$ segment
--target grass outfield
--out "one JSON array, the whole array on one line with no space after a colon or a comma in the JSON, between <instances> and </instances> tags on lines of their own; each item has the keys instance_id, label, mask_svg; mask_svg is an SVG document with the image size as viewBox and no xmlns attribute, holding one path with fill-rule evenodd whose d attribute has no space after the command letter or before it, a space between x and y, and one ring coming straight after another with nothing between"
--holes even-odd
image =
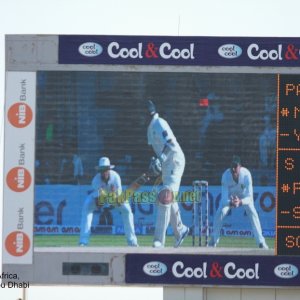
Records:
<instances>
[{"instance_id":1,"label":"grass outfield","mask_svg":"<svg viewBox=\"0 0 300 300\"><path fill-rule=\"evenodd\" d=\"M71 247L78 246L79 236L75 235L36 235L34 238L34 247ZM127 246L127 244L124 236L120 235L91 235L90 242L89 246L104 247L122 247ZM257 248L254 238L226 237L221 237L219 242L218 247L247 248ZM153 236L144 236L138 236L138 242L140 246L152 247ZM192 237L188 236L184 241L181 247L192 247ZM173 247L174 241L173 236L167 236L166 241L166 247ZM274 238L266 238L266 242L270 248L274 248ZM198 241L196 239L196 244Z\"/></svg>"}]
</instances>

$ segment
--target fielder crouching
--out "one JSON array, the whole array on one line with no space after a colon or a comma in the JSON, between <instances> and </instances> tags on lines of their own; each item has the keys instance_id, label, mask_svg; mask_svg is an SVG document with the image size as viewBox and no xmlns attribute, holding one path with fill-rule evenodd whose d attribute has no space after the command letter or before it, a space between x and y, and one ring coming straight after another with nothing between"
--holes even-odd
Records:
<instances>
[{"instance_id":1,"label":"fielder crouching","mask_svg":"<svg viewBox=\"0 0 300 300\"><path fill-rule=\"evenodd\" d=\"M179 247L189 232L189 228L182 223L179 207L174 196L178 193L185 166L185 156L171 129L166 121L159 117L153 102L149 100L148 103L148 112L149 110L151 120L147 130L148 142L152 147L157 156L156 162L152 162L153 166L157 168L158 162L161 164L162 179L163 185L158 194L156 223L154 236L153 247L158 248L164 247L165 243L167 228L170 222L174 233L175 239L174 247Z\"/></svg>"},{"instance_id":2,"label":"fielder crouching","mask_svg":"<svg viewBox=\"0 0 300 300\"><path fill-rule=\"evenodd\" d=\"M98 172L94 177L92 181L93 192L86 198L82 209L82 213L80 235L80 240L79 242L80 246L85 246L89 243L90 233L93 216L93 212L108 202L108 203L113 205L121 212L126 239L129 246L137 247L138 245L134 227L134 217L130 205L126 199L120 203L117 202L121 198L122 190L121 179L118 173L113 170L114 165L110 165L110 160L106 156L99 159L99 164L96 168Z\"/></svg>"},{"instance_id":3,"label":"fielder crouching","mask_svg":"<svg viewBox=\"0 0 300 300\"><path fill-rule=\"evenodd\" d=\"M237 156L233 156L230 168L225 171L222 176L222 196L219 207L216 213L214 220L213 234L211 239L209 245L215 247L219 243L220 233L224 219L231 209L242 206L245 210L250 221L256 242L259 248L268 249L268 247L262 234L262 229L258 215L254 205L253 196L252 176L249 170L241 165L241 159Z\"/></svg>"}]
</instances>

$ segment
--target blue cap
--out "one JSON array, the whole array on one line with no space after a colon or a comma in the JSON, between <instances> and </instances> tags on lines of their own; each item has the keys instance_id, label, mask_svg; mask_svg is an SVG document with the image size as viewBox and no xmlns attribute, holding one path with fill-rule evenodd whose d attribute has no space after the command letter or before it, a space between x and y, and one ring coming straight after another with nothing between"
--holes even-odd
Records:
<instances>
[{"instance_id":1,"label":"blue cap","mask_svg":"<svg viewBox=\"0 0 300 300\"><path fill-rule=\"evenodd\" d=\"M154 115L156 112L155 104L150 100L148 100L148 110L150 114L150 115Z\"/></svg>"},{"instance_id":2,"label":"blue cap","mask_svg":"<svg viewBox=\"0 0 300 300\"><path fill-rule=\"evenodd\" d=\"M241 160L239 156L235 155L234 155L232 159L231 166L231 167L235 168L239 165L241 165Z\"/></svg>"}]
</instances>

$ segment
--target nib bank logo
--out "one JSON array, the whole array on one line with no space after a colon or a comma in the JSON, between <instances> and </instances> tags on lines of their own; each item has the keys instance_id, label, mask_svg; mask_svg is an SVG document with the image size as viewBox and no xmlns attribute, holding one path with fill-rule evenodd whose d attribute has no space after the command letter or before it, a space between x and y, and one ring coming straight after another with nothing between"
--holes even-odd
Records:
<instances>
[{"instance_id":1,"label":"nib bank logo","mask_svg":"<svg viewBox=\"0 0 300 300\"><path fill-rule=\"evenodd\" d=\"M15 167L8 172L6 179L7 184L11 190L15 191L16 192L22 192L26 190L27 190L31 183L31 176L28 170L22 167Z\"/></svg>"},{"instance_id":2,"label":"nib bank logo","mask_svg":"<svg viewBox=\"0 0 300 300\"><path fill-rule=\"evenodd\" d=\"M5 242L5 247L8 253L9 253L13 256L21 256L25 255L28 251L30 247L30 240L29 238L24 232L20 231L16 231L12 232L6 237Z\"/></svg>"},{"instance_id":3,"label":"nib bank logo","mask_svg":"<svg viewBox=\"0 0 300 300\"><path fill-rule=\"evenodd\" d=\"M15 127L19 128L23 128L27 126L31 123L33 115L31 108L26 104L24 103L15 103L9 108L8 113L8 119L11 124Z\"/></svg>"}]
</instances>

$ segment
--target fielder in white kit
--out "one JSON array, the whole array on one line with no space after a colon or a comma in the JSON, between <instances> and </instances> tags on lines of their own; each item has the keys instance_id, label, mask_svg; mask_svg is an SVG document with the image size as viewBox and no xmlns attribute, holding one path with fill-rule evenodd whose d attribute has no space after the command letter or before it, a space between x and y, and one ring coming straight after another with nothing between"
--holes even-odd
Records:
<instances>
[{"instance_id":1,"label":"fielder in white kit","mask_svg":"<svg viewBox=\"0 0 300 300\"><path fill-rule=\"evenodd\" d=\"M258 215L254 205L253 194L252 177L250 171L246 168L241 166L241 161L239 156L233 156L231 167L224 172L222 176L222 196L219 207L214 218L213 234L210 242L210 246L216 247L219 241L223 220L231 209L236 207L243 206L250 220L256 242L259 248L268 249L268 247L262 234L262 229Z\"/></svg>"},{"instance_id":2,"label":"fielder in white kit","mask_svg":"<svg viewBox=\"0 0 300 300\"><path fill-rule=\"evenodd\" d=\"M93 216L93 212L103 205L109 200L109 203L114 205L117 210L121 213L124 226L125 235L126 237L128 246L138 247L137 239L135 234L133 213L129 204L127 201L121 204L117 202L117 197L121 196L122 190L121 179L118 173L113 170L114 165L110 165L110 160L106 156L99 159L99 164L96 168L99 172L94 177L92 181L93 192L86 198L82 209L82 213L80 235L80 239L79 243L81 246L85 246L89 244L90 233Z\"/></svg>"},{"instance_id":3,"label":"fielder in white kit","mask_svg":"<svg viewBox=\"0 0 300 300\"><path fill-rule=\"evenodd\" d=\"M175 239L174 247L179 247L189 232L189 228L182 223L179 207L174 196L178 193L185 166L185 156L170 127L166 121L159 117L153 102L149 100L148 103L148 112L149 110L151 120L147 130L148 144L151 145L161 165L162 171L162 179L163 185L158 194L156 223L154 236L153 247L158 248L165 247L166 231L170 222L174 233Z\"/></svg>"}]
</instances>

